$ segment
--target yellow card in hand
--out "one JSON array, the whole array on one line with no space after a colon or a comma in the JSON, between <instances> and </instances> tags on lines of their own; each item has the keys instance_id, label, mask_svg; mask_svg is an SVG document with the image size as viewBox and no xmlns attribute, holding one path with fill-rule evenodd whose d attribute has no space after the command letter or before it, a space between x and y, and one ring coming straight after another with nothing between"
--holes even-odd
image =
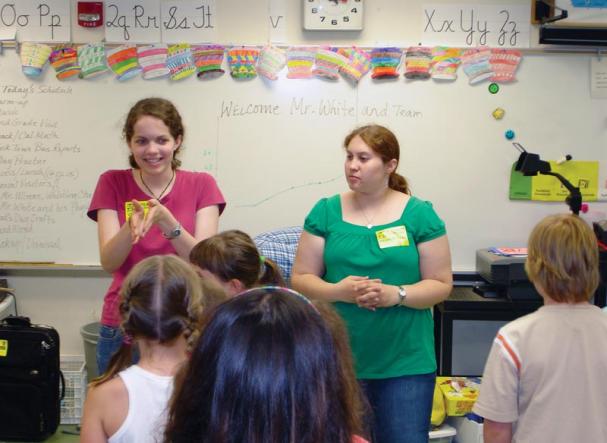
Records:
<instances>
[{"instance_id":1,"label":"yellow card in hand","mask_svg":"<svg viewBox=\"0 0 607 443\"><path fill-rule=\"evenodd\" d=\"M8 340L0 340L0 357L6 357L8 354Z\"/></svg>"},{"instance_id":2,"label":"yellow card in hand","mask_svg":"<svg viewBox=\"0 0 607 443\"><path fill-rule=\"evenodd\" d=\"M409 245L409 243L406 229L404 225L394 227L381 230L376 232L376 237L380 248L382 249L390 247L407 246Z\"/></svg>"},{"instance_id":3,"label":"yellow card in hand","mask_svg":"<svg viewBox=\"0 0 607 443\"><path fill-rule=\"evenodd\" d=\"M127 222L131 217L134 211L134 205L132 201L128 201L126 202L125 203L125 218ZM144 216L146 216L149 210L149 205L148 201L139 201L139 202L142 206L144 210Z\"/></svg>"}]
</instances>

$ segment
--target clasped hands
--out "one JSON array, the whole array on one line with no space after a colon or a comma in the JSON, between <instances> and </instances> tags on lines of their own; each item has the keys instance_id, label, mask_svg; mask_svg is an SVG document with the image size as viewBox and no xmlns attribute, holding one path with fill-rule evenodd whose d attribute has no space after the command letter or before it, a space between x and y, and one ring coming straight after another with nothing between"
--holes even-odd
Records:
<instances>
[{"instance_id":1,"label":"clasped hands","mask_svg":"<svg viewBox=\"0 0 607 443\"><path fill-rule=\"evenodd\" d=\"M340 281L338 284L347 296L352 302L357 304L359 307L368 309L373 311L379 307L387 307L392 306L397 302L387 289L389 288L382 283L381 279L373 279L363 276L348 276Z\"/></svg>"},{"instance_id":2,"label":"clasped hands","mask_svg":"<svg viewBox=\"0 0 607 443\"><path fill-rule=\"evenodd\" d=\"M156 199L152 199L148 201L148 209L146 213L144 206L139 201L135 200L132 200L133 206L133 211L128 223L130 228L132 244L135 244L146 235L154 224L163 225L177 224L169 210ZM166 220L169 222L161 223Z\"/></svg>"}]
</instances>

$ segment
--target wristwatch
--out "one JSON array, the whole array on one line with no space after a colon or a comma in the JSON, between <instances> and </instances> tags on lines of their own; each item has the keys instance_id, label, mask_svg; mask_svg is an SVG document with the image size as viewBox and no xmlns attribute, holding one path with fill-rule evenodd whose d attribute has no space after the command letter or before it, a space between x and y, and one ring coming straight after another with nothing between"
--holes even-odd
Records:
<instances>
[{"instance_id":1,"label":"wristwatch","mask_svg":"<svg viewBox=\"0 0 607 443\"><path fill-rule=\"evenodd\" d=\"M164 233L163 231L163 236L167 239L171 240L176 238L180 236L181 234L181 225L179 224L177 224L177 226L167 233Z\"/></svg>"},{"instance_id":2,"label":"wristwatch","mask_svg":"<svg viewBox=\"0 0 607 443\"><path fill-rule=\"evenodd\" d=\"M398 286L398 294L399 298L398 305L400 306L404 306L406 300L407 294L406 290L404 286Z\"/></svg>"}]
</instances>

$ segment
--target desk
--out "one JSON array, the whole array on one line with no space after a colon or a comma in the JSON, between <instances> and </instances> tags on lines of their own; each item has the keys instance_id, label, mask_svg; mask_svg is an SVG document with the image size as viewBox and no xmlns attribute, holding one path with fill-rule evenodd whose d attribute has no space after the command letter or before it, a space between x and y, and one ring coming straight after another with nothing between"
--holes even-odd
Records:
<instances>
[{"instance_id":1,"label":"desk","mask_svg":"<svg viewBox=\"0 0 607 443\"><path fill-rule=\"evenodd\" d=\"M447 300L434 307L434 318L436 358L438 367L437 371L438 375L457 375L478 376L482 373L466 374L452 374L454 320L491 321L499 321L503 322L510 321L534 311L543 304L541 300L523 301L514 302L503 298L485 298L473 292L472 287L466 286L455 287ZM485 338L492 341L494 337L493 335ZM486 359L486 355L480 357Z\"/></svg>"}]
</instances>

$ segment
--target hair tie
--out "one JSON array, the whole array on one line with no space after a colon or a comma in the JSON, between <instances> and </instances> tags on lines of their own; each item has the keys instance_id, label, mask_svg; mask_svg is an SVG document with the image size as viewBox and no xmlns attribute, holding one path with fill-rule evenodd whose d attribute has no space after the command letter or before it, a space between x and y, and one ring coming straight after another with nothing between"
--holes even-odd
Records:
<instances>
[{"instance_id":1,"label":"hair tie","mask_svg":"<svg viewBox=\"0 0 607 443\"><path fill-rule=\"evenodd\" d=\"M265 256L261 255L260 256L260 267L258 277L258 281L261 281L264 276L266 272L266 268L267 266L265 260L266 259Z\"/></svg>"}]
</instances>

